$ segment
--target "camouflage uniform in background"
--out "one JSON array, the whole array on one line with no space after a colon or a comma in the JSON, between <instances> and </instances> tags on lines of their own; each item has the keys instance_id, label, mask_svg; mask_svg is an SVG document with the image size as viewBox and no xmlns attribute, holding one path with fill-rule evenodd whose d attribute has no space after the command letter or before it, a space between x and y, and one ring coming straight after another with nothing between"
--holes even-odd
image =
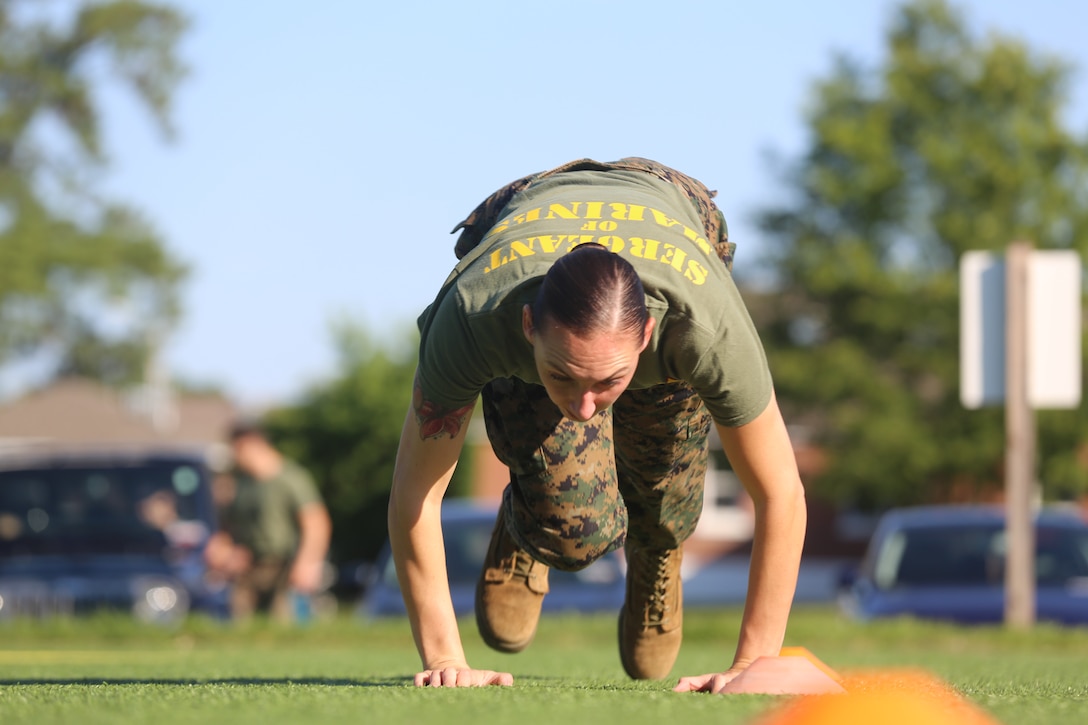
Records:
<instances>
[{"instance_id":1,"label":"camouflage uniform in background","mask_svg":"<svg viewBox=\"0 0 1088 725\"><path fill-rule=\"evenodd\" d=\"M684 382L671 382L644 389L627 389L611 409L582 424L563 417L542 386L502 377L489 383L482 391L482 405L489 439L499 459L511 469L511 484L505 490L502 504L515 542L539 560L558 569L577 570L624 544L627 535L644 548L676 548L693 532L702 509L711 416L694 390ZM496 223L509 200L538 180L559 173L582 170L633 170L652 174L679 187L692 203L704 225L707 240L713 245L723 263L731 270L735 245L729 242L725 220L712 199L715 193L693 178L648 159L631 157L608 163L579 159L551 170L521 178L488 196L453 232L462 231L454 250L459 260L472 250Z\"/></svg>"}]
</instances>

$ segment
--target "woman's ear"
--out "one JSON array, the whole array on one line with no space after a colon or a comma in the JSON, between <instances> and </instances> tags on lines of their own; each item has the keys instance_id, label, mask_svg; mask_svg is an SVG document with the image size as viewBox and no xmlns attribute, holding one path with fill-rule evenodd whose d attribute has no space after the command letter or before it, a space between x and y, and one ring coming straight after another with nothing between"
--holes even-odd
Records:
<instances>
[{"instance_id":1,"label":"woman's ear","mask_svg":"<svg viewBox=\"0 0 1088 725\"><path fill-rule=\"evenodd\" d=\"M648 317L644 329L644 337L639 352L641 353L648 345L651 339L652 333L655 327L656 321L654 317Z\"/></svg>"},{"instance_id":2,"label":"woman's ear","mask_svg":"<svg viewBox=\"0 0 1088 725\"><path fill-rule=\"evenodd\" d=\"M523 334L529 343L533 345L534 331L531 307L529 304L524 304L522 312L522 322Z\"/></svg>"}]
</instances>

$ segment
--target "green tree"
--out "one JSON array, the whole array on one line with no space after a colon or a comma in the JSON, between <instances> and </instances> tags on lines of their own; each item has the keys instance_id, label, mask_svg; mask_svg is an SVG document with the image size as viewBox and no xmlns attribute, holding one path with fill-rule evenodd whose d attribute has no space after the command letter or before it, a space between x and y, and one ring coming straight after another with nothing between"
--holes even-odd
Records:
<instances>
[{"instance_id":1,"label":"green tree","mask_svg":"<svg viewBox=\"0 0 1088 725\"><path fill-rule=\"evenodd\" d=\"M827 466L816 483L816 494L868 508L944 498L1001 486L1004 439L1003 409L965 411L959 403L958 261L965 250L1004 250L1012 240L1029 239L1039 248L1085 248L1088 243L1088 143L1062 126L1070 69L1059 60L1034 53L1018 40L997 35L973 37L960 13L942 0L922 0L901 5L889 29L884 62L871 69L848 57L838 57L830 76L816 84L810 113L808 150L781 172L790 200L759 215L769 242L765 262L776 279L777 292L754 304L785 410L829 453ZM1084 489L1086 475L1075 455L1088 430L1083 411L1040 415L1041 476L1049 495Z\"/></svg>"},{"instance_id":2,"label":"green tree","mask_svg":"<svg viewBox=\"0 0 1088 725\"><path fill-rule=\"evenodd\" d=\"M186 25L185 19L167 6L126 0L81 5L72 18L59 18L55 5L17 0L0 0L0 365L31 358L52 360L58 374L85 374L118 385L140 378L151 347L171 329L179 314L178 294L186 269L168 253L159 237L136 210L99 197L94 191L96 177L109 167L101 138L101 86L114 79L131 90L168 137L170 99L184 72L175 50Z\"/></svg>"}]
</instances>

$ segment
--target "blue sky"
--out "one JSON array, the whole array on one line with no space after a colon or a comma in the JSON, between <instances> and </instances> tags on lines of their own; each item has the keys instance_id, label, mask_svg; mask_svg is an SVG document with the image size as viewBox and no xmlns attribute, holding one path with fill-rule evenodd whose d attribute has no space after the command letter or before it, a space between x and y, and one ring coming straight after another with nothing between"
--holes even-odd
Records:
<instances>
[{"instance_id":1,"label":"blue sky","mask_svg":"<svg viewBox=\"0 0 1088 725\"><path fill-rule=\"evenodd\" d=\"M454 262L450 231L484 196L513 178L584 156L606 161L631 154L653 158L691 174L717 190L742 264L761 244L751 218L758 209L781 199L766 154L792 158L804 148L804 111L814 81L827 75L836 51L877 63L896 2L873 0L735 2L731 0L598 0L399 2L174 0L194 21L182 51L193 71L176 96L176 141L166 144L139 107L122 94L107 95L105 130L113 165L105 191L144 210L173 252L194 268L184 293L185 319L166 349L165 361L176 375L219 383L242 403L258 406L288 401L336 368L329 323L340 317L360 321L380 337L398 334L426 305ZM1036 51L1060 56L1080 67L1071 90L1070 128L1088 132L1088 4L1051 0L962 0L957 3L978 35L992 30L1021 37Z\"/></svg>"}]
</instances>

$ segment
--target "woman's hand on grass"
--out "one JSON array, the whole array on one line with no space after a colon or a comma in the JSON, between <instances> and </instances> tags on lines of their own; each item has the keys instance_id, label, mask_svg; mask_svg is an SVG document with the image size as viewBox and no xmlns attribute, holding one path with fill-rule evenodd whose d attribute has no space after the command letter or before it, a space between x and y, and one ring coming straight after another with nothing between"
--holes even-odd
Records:
<instances>
[{"instance_id":1,"label":"woman's hand on grass","mask_svg":"<svg viewBox=\"0 0 1088 725\"><path fill-rule=\"evenodd\" d=\"M466 665L461 667L449 666L438 669L428 669L416 674L414 680L415 687L479 687L496 685L505 686L513 686L513 676L509 673L504 673L487 670L473 670Z\"/></svg>"},{"instance_id":2,"label":"woman's hand on grass","mask_svg":"<svg viewBox=\"0 0 1088 725\"><path fill-rule=\"evenodd\" d=\"M727 684L740 674L743 668L734 668L725 672L719 673L712 673L696 676L682 677L673 689L674 692L705 692L713 694L721 693Z\"/></svg>"}]
</instances>

